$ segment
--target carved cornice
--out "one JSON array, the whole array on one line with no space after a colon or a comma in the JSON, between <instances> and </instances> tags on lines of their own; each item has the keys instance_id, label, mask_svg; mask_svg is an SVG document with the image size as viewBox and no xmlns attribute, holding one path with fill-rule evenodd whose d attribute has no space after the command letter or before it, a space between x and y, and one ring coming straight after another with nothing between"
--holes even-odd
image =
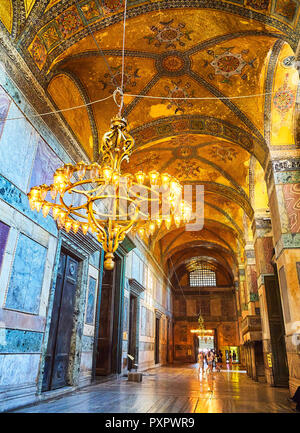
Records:
<instances>
[{"instance_id":1,"label":"carved cornice","mask_svg":"<svg viewBox=\"0 0 300 433\"><path fill-rule=\"evenodd\" d=\"M155 314L156 318L161 318L163 314L164 313L156 308L155 309Z\"/></svg>"},{"instance_id":2,"label":"carved cornice","mask_svg":"<svg viewBox=\"0 0 300 433\"><path fill-rule=\"evenodd\" d=\"M129 281L130 291L131 292L138 297L142 293L145 291L145 287L140 284L136 279L131 278L131 279L127 280Z\"/></svg>"},{"instance_id":3,"label":"carved cornice","mask_svg":"<svg viewBox=\"0 0 300 433\"><path fill-rule=\"evenodd\" d=\"M83 251L87 254L92 254L102 249L100 244L89 232L85 235L79 232L75 233L71 231L68 233L63 229L61 229L61 235L63 240L66 241L70 242L72 245L76 245L76 247Z\"/></svg>"}]
</instances>

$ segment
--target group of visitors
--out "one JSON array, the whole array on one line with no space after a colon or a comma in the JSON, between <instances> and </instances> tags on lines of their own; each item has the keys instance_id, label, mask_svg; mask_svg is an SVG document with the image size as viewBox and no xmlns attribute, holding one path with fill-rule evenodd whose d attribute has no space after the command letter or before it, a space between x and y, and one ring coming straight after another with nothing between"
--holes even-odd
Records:
<instances>
[{"instance_id":1,"label":"group of visitors","mask_svg":"<svg viewBox=\"0 0 300 433\"><path fill-rule=\"evenodd\" d=\"M203 351L199 352L198 357L198 371L200 375L200 371L205 372L204 365L205 367L205 362L207 365L207 369L210 373L213 372L213 368L215 368L219 373L221 370L222 364L222 360L223 356L221 351L216 352L216 351L212 349L207 352L203 352Z\"/></svg>"}]
</instances>

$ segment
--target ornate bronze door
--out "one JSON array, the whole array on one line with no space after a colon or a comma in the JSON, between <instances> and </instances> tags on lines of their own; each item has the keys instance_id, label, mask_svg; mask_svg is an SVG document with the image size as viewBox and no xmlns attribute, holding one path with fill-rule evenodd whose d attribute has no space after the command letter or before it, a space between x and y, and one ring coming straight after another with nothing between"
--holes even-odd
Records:
<instances>
[{"instance_id":1,"label":"ornate bronze door","mask_svg":"<svg viewBox=\"0 0 300 433\"><path fill-rule=\"evenodd\" d=\"M264 277L265 283L269 321L270 332L273 357L273 369L275 386L282 386L287 387L289 378L285 340L285 333L280 295L277 275Z\"/></svg>"},{"instance_id":2,"label":"ornate bronze door","mask_svg":"<svg viewBox=\"0 0 300 433\"><path fill-rule=\"evenodd\" d=\"M159 347L160 339L160 320L157 316L155 322L155 364L158 364L160 361Z\"/></svg>"},{"instance_id":3,"label":"ornate bronze door","mask_svg":"<svg viewBox=\"0 0 300 433\"><path fill-rule=\"evenodd\" d=\"M137 340L137 299L134 295L130 295L130 301L129 322L128 345L128 355L129 353L132 357L133 355L134 361L129 358L128 359L128 369L129 371L133 368L136 363L137 365Z\"/></svg>"},{"instance_id":4,"label":"ornate bronze door","mask_svg":"<svg viewBox=\"0 0 300 433\"><path fill-rule=\"evenodd\" d=\"M65 387L68 383L68 372L69 360L71 337L73 329L73 319L75 300L75 293L77 281L78 269L78 261L62 252L60 258L55 291L51 322L46 356L42 390L45 391Z\"/></svg>"}]
</instances>

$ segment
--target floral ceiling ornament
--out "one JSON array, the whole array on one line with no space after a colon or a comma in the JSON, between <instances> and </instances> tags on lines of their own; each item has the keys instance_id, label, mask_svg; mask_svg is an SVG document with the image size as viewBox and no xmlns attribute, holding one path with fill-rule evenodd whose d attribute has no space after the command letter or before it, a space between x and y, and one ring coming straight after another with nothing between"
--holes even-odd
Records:
<instances>
[{"instance_id":1,"label":"floral ceiling ornament","mask_svg":"<svg viewBox=\"0 0 300 433\"><path fill-rule=\"evenodd\" d=\"M157 152L151 152L149 153L141 159L138 159L134 164L135 167L142 167L144 171L145 170L151 170L155 168L157 168L157 166L161 158Z\"/></svg>"},{"instance_id":2,"label":"floral ceiling ornament","mask_svg":"<svg viewBox=\"0 0 300 433\"><path fill-rule=\"evenodd\" d=\"M184 113L185 109L184 107L191 107L194 105L186 98L194 97L194 90L188 93L188 89L191 87L190 83L186 83L183 87L182 84L182 80L176 81L171 81L174 87L165 86L165 90L167 91L167 97L172 98L184 98L182 99L175 99L167 100L168 103L167 108L170 109L175 108L175 115L180 111L180 112ZM161 101L165 103L165 100Z\"/></svg>"},{"instance_id":3,"label":"floral ceiling ornament","mask_svg":"<svg viewBox=\"0 0 300 433\"><path fill-rule=\"evenodd\" d=\"M83 27L83 24L79 16L76 8L72 8L72 9L65 11L58 17L57 22L60 30L64 38L66 38L77 31L79 28Z\"/></svg>"},{"instance_id":4,"label":"floral ceiling ornament","mask_svg":"<svg viewBox=\"0 0 300 433\"><path fill-rule=\"evenodd\" d=\"M224 146L215 145L210 148L208 152L210 156L216 159L226 162L233 161L234 157L235 159L238 153L235 149L230 147Z\"/></svg>"},{"instance_id":5,"label":"floral ceiling ornament","mask_svg":"<svg viewBox=\"0 0 300 433\"><path fill-rule=\"evenodd\" d=\"M122 82L122 65L117 66L111 66L112 76L108 73L104 73L104 79L100 79L99 81L103 86L103 90L109 87L113 90L120 87ZM129 90L137 85L137 79L141 77L138 74L140 68L135 68L131 65L126 65L124 72L123 85L123 89L125 92Z\"/></svg>"},{"instance_id":6,"label":"floral ceiling ornament","mask_svg":"<svg viewBox=\"0 0 300 433\"><path fill-rule=\"evenodd\" d=\"M275 94L273 99L274 105L276 109L279 113L281 117L282 121L286 115L292 107L294 105L295 99L295 92L289 87L288 83L288 79L289 75L287 74L286 73L283 85L279 88Z\"/></svg>"},{"instance_id":7,"label":"floral ceiling ornament","mask_svg":"<svg viewBox=\"0 0 300 433\"><path fill-rule=\"evenodd\" d=\"M189 134L183 134L185 135L181 135L171 138L170 143L173 146L185 146L187 142L190 144L196 143L197 142L197 138L193 136L187 135Z\"/></svg>"},{"instance_id":8,"label":"floral ceiling ornament","mask_svg":"<svg viewBox=\"0 0 300 433\"><path fill-rule=\"evenodd\" d=\"M154 25L150 28L153 33L154 34L145 36L143 37L148 40L150 45L153 41L156 47L159 47L165 44L165 48L170 48L177 49L177 44L180 46L185 46L185 42L182 41L182 39L191 40L190 35L192 32L192 30L185 30L186 24L184 23L178 23L177 27L172 25L174 21L173 19L167 22L160 22L158 27Z\"/></svg>"},{"instance_id":9,"label":"floral ceiling ornament","mask_svg":"<svg viewBox=\"0 0 300 433\"><path fill-rule=\"evenodd\" d=\"M105 11L109 13L114 12L115 12L123 6L123 0L102 0L102 4Z\"/></svg>"},{"instance_id":10,"label":"floral ceiling ornament","mask_svg":"<svg viewBox=\"0 0 300 433\"><path fill-rule=\"evenodd\" d=\"M230 78L234 75L240 75L243 80L247 79L247 74L242 72L247 65L254 68L254 64L255 58L248 62L244 60L243 55L248 54L250 50L244 50L239 53L233 53L232 50L236 47L229 47L227 48L223 47L221 53L217 54L214 50L208 50L207 53L213 57L212 62L205 61L204 65L206 68L209 64L215 69L215 75L222 75L224 78L222 82L224 83L231 84ZM210 73L208 76L212 81L213 78L213 74Z\"/></svg>"},{"instance_id":11,"label":"floral ceiling ornament","mask_svg":"<svg viewBox=\"0 0 300 433\"><path fill-rule=\"evenodd\" d=\"M269 7L270 0L247 0L246 4L254 9L259 10L264 10L268 9L268 5Z\"/></svg>"},{"instance_id":12,"label":"floral ceiling ornament","mask_svg":"<svg viewBox=\"0 0 300 433\"><path fill-rule=\"evenodd\" d=\"M182 160L178 161L176 169L177 177L181 180L191 180L194 178L199 176L201 172L201 170L197 162L193 161L189 159L185 159L187 160Z\"/></svg>"}]
</instances>

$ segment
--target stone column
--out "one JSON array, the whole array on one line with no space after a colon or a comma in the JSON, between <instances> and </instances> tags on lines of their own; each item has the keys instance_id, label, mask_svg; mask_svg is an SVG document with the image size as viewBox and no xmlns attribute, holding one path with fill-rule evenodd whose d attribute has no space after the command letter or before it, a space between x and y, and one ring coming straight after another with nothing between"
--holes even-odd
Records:
<instances>
[{"instance_id":1,"label":"stone column","mask_svg":"<svg viewBox=\"0 0 300 433\"><path fill-rule=\"evenodd\" d=\"M256 264L255 253L253 244L248 243L245 247L245 254L246 258L245 265L245 273L247 288L247 298L248 314L253 315L259 315L259 303L257 281Z\"/></svg>"},{"instance_id":2,"label":"stone column","mask_svg":"<svg viewBox=\"0 0 300 433\"><path fill-rule=\"evenodd\" d=\"M289 388L292 395L300 384L300 269L300 186L299 182L300 178L300 157L294 157L296 150L285 151L285 159L274 159L269 163L266 177L272 222L275 248L275 256L278 274L285 328L287 353L289 372ZM288 159L286 155L291 155Z\"/></svg>"}]
</instances>

